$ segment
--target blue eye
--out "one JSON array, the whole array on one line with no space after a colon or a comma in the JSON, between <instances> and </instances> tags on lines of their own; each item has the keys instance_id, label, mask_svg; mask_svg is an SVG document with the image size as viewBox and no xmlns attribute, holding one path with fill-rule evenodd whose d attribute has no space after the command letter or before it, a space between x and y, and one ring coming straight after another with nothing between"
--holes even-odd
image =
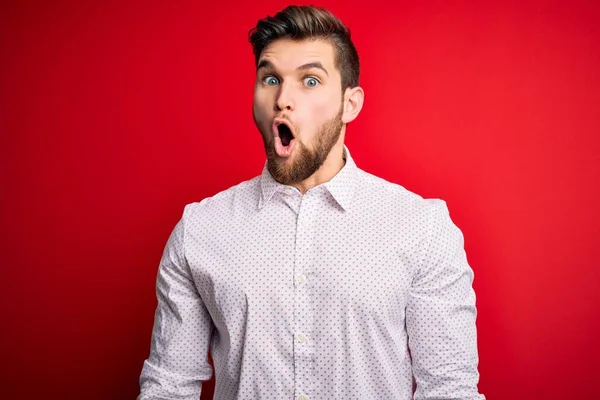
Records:
<instances>
[{"instance_id":1,"label":"blue eye","mask_svg":"<svg viewBox=\"0 0 600 400\"><path fill-rule=\"evenodd\" d=\"M279 84L279 80L276 77L272 76L266 76L265 78L264 76L262 83L268 86L274 86Z\"/></svg>"},{"instance_id":2,"label":"blue eye","mask_svg":"<svg viewBox=\"0 0 600 400\"><path fill-rule=\"evenodd\" d=\"M319 85L320 83L316 78L312 77L308 77L304 79L304 84L309 87L315 87Z\"/></svg>"}]
</instances>

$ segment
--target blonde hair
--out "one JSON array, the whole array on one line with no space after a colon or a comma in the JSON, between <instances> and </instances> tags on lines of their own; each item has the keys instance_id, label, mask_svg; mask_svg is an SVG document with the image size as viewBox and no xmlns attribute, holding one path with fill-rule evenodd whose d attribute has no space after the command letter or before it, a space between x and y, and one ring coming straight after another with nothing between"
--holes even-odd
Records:
<instances>
[{"instance_id":1,"label":"blonde hair","mask_svg":"<svg viewBox=\"0 0 600 400\"><path fill-rule=\"evenodd\" d=\"M258 21L257 25L249 33L249 40L252 45L255 58L255 65L258 66L259 58L265 47L270 43L279 39L303 40L308 39L323 39L329 41L335 48L335 66L341 74L342 90L358 86L359 82L360 67L358 53L351 39L350 30L336 17L326 9L310 6L288 6L273 17L269 16Z\"/></svg>"}]
</instances>

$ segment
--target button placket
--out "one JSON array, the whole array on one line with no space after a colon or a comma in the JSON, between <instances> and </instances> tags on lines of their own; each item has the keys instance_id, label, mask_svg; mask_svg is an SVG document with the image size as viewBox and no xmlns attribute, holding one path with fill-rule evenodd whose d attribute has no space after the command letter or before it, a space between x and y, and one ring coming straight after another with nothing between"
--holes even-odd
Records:
<instances>
[{"instance_id":1,"label":"button placket","mask_svg":"<svg viewBox=\"0 0 600 400\"><path fill-rule=\"evenodd\" d=\"M311 222L312 210L311 205L315 200L312 192L302 196L297 217L294 274L294 292L295 304L294 311L294 345L295 385L297 398L301 398L311 391L310 386L314 379L312 375L314 366L312 354L314 350L310 340L314 322L314 307L308 282L313 255L314 232Z\"/></svg>"}]
</instances>

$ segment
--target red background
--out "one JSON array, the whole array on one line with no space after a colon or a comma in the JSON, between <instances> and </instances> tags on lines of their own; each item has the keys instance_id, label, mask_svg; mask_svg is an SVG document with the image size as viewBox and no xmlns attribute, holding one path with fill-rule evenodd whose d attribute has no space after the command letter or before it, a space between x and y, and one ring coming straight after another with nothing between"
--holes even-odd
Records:
<instances>
[{"instance_id":1,"label":"red background","mask_svg":"<svg viewBox=\"0 0 600 400\"><path fill-rule=\"evenodd\" d=\"M3 2L0 9L1 257L0 283L1 397L7 399L131 399L137 395L139 372L148 353L155 305L154 281L162 249L184 206L260 173L264 160L262 143L251 118L254 67L247 32L259 18L283 8L282 1L237 2ZM481 377L480 390L491 399L593 399L600 391L598 362L600 222L598 201L600 177L600 8L595 1L554 3L508 2L484 5L479 2L441 1L391 5L381 2L324 1L352 30L361 57L366 103L361 115L349 127L347 143L359 166L424 196L446 199L455 222L464 232L468 257L475 272Z\"/></svg>"}]
</instances>

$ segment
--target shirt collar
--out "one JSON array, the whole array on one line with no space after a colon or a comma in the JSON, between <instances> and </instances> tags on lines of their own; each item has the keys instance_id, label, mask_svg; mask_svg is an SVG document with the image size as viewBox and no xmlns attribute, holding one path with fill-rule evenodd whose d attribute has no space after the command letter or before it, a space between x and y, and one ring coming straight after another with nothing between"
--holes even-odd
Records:
<instances>
[{"instance_id":1,"label":"shirt collar","mask_svg":"<svg viewBox=\"0 0 600 400\"><path fill-rule=\"evenodd\" d=\"M351 206L356 188L358 168L353 160L347 147L344 145L344 157L346 161L343 167L331 180L323 184L323 185L329 192L342 209L347 211ZM261 209L268 203L276 192L284 190L287 186L275 181L268 170L266 161L260 179L261 195L259 199L258 208Z\"/></svg>"}]
</instances>

